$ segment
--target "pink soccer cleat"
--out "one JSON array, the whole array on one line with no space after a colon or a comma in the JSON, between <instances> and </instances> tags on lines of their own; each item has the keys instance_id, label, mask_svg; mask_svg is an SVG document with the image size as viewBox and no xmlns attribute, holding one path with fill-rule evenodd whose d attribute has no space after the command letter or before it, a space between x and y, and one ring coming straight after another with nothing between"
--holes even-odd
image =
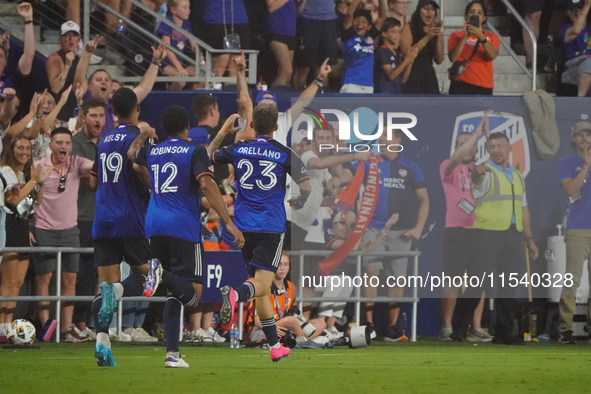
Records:
<instances>
[{"instance_id":1,"label":"pink soccer cleat","mask_svg":"<svg viewBox=\"0 0 591 394\"><path fill-rule=\"evenodd\" d=\"M233 320L234 312L237 301L236 292L231 286L228 285L221 288L220 290L223 300L223 304L220 310L220 315L222 323L227 324Z\"/></svg>"},{"instance_id":2,"label":"pink soccer cleat","mask_svg":"<svg viewBox=\"0 0 591 394\"><path fill-rule=\"evenodd\" d=\"M282 346L284 345L280 343L280 347L276 348L271 348L270 351L271 358L273 362L277 362L284 358L289 356L290 352L290 348Z\"/></svg>"}]
</instances>

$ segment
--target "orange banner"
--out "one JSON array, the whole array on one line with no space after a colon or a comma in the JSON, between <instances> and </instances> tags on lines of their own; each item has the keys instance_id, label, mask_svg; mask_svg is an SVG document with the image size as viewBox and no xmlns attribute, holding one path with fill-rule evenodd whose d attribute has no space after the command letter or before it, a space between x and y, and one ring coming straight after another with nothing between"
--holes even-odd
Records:
<instances>
[{"instance_id":1,"label":"orange banner","mask_svg":"<svg viewBox=\"0 0 591 394\"><path fill-rule=\"evenodd\" d=\"M350 237L345 242L323 261L317 265L321 271L328 276L349 254L353 250L364 233L372 217L377 201L379 189L379 185L378 162L376 156L372 153L370 161L365 188L361 201L354 230ZM358 168L354 178L344 191L340 193L336 198L342 202L350 202L352 208L355 198L351 199L350 196L355 196L359 190L364 172L364 164L362 161ZM343 199L341 195L347 196ZM355 182L358 177L359 181Z\"/></svg>"}]
</instances>

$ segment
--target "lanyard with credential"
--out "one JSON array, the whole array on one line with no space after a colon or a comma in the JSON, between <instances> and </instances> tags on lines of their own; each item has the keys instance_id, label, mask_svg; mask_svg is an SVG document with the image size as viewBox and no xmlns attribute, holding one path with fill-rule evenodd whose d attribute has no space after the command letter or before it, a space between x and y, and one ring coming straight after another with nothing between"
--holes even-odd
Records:
<instances>
[{"instance_id":1,"label":"lanyard with credential","mask_svg":"<svg viewBox=\"0 0 591 394\"><path fill-rule=\"evenodd\" d=\"M460 209L465 213L470 216L474 210L475 209L473 204L466 199L466 191L468 184L467 186L466 176L464 173L462 168L460 166L460 182L462 190L463 197L462 198L457 204Z\"/></svg>"},{"instance_id":2,"label":"lanyard with credential","mask_svg":"<svg viewBox=\"0 0 591 394\"><path fill-rule=\"evenodd\" d=\"M465 179L465 175L461 166L460 165L459 171L460 169L460 180L463 197L465 198L466 183Z\"/></svg>"},{"instance_id":3,"label":"lanyard with credential","mask_svg":"<svg viewBox=\"0 0 591 394\"><path fill-rule=\"evenodd\" d=\"M282 310L280 304L278 300L278 297L276 293L274 293L275 302L276 304L280 320L282 317L283 319L284 311L287 311L288 303L288 297L287 290L284 289L285 299L285 307L283 311Z\"/></svg>"}]
</instances>

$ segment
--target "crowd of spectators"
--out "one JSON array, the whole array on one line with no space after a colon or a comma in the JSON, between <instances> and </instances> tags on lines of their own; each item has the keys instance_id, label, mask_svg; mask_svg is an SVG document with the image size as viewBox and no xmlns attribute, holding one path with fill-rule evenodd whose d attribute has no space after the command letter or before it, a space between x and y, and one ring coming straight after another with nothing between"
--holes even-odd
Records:
<instances>
[{"instance_id":1,"label":"crowd of spectators","mask_svg":"<svg viewBox=\"0 0 591 394\"><path fill-rule=\"evenodd\" d=\"M110 98L121 85L101 68L87 76L91 57L104 37L96 36L80 48L80 25L74 20L61 24L59 50L47 58L48 87L35 93L28 82L36 46L32 27L33 7L27 2L16 6L24 21L24 51L13 69L7 70L10 33L0 36L0 119L2 182L0 225L0 244L10 246L92 246L91 232L94 209L94 194L87 181L90 164L97 159L95 147L100 136L118 125ZM410 1L396 0L385 2L358 0L351 1L311 0L299 4L294 1L268 0L265 38L277 66L270 86L304 88L294 106L280 114L275 139L287 145L289 128L312 98L327 84L338 55L337 39L341 43L343 60L341 92L440 93L433 65L443 63L444 43L437 1L419 0L412 16L407 17ZM356 163L370 159L368 153L330 155L319 150L320 144L336 143L333 129L315 130L311 141L294 133L291 144L308 168L313 191L304 207L290 216L292 239L302 242L291 249L334 250L349 238L356 213L344 214L331 208L335 197L352 179ZM499 37L482 29L489 8L475 0L466 6L464 30L453 33L447 44L451 61L468 59L475 52L465 72L452 85L451 93L492 94L492 62L498 53ZM411 242L420 238L429 210L428 195L420 167L406 158L384 154L384 167L394 161L414 179L403 199L419 203L415 211L401 209L384 212L356 248L364 251L409 250ZM251 40L248 10L242 0L224 0L222 8L213 1L205 1L202 16L207 35L202 38L215 48L249 48ZM199 72L167 48L196 50L196 43L161 22L156 29L164 44L152 48L153 60L134 91L140 103L150 92L159 72L173 76L189 76ZM5 253L0 268L0 296L17 296L28 272L35 277L35 295L47 296L56 266L52 256L34 256L24 253ZM570 7L571 24L562 29L570 60L577 60L577 65L567 64L573 75L570 81L579 85L579 95L586 95L591 84L583 33L588 29L585 21L591 5L591 0ZM236 77L238 109L246 123L225 143L254 136L248 128L253 107L245 77L246 62L243 55L220 55L214 58L213 73ZM62 265L62 295L93 295L96 291L96 276L92 256L65 255ZM196 97L193 108L198 123L188 137L206 146L216 135L221 115L214 95L203 95ZM88 303L63 304L60 334L73 343L93 336ZM224 341L212 329L215 306L206 305L189 312L188 340ZM204 221L206 240L212 249L233 249L221 222L211 211ZM187 31L203 32L204 27L192 28L189 16L192 3L187 0L171 0L167 3L168 19ZM344 303L321 304L315 326L332 331L343 315ZM130 340L153 341L142 329L143 313L129 312L138 318L127 318L124 324ZM405 335L398 326L399 306L390 304L387 338L398 340ZM372 276L384 271L398 274L407 259L399 259L390 265L366 263L364 270ZM0 338L13 317L16 302L0 303ZM216 170L216 180L226 193L232 194L232 168ZM43 328L52 319L48 302L38 303L36 319ZM257 94L253 104L277 104L277 96L269 90ZM337 293L321 291L325 297L347 297L352 289L337 289ZM365 321L373 326L372 305L367 305ZM189 88L183 81L171 83L170 89ZM392 288L390 297L402 296L401 289ZM478 16L478 24L469 24L472 15ZM338 272L349 272L346 261ZM376 296L368 289L365 296Z\"/></svg>"},{"instance_id":2,"label":"crowd of spectators","mask_svg":"<svg viewBox=\"0 0 591 394\"><path fill-rule=\"evenodd\" d=\"M187 31L215 49L254 49L260 51L255 75L274 89L299 91L312 84L326 58L335 71L330 78L322 83L323 88L340 92L440 94L442 85L433 66L443 64L446 46L450 62L469 60L464 74L452 80L449 94L491 94L494 88L493 65L499 50L499 38L486 30L487 13L499 11L498 0L471 1L466 8L464 29L452 34L446 43L443 34L443 19L436 0L306 0L224 0L221 7L215 0L178 0L145 2L147 6L165 16L169 24L144 15L125 1L107 1L110 7L141 24L150 21L148 28L167 45L166 56L157 62L160 76L187 77L208 73L230 77L237 76L235 54L214 54L211 69L206 71L204 55L194 40L187 38ZM85 43L81 42L80 16L76 14L78 0L68 1L68 19L60 27L60 49L47 58L48 91L57 103L61 94L72 84L72 90L57 119L67 121L77 104L78 70L87 68L87 64L78 65L84 53ZM566 28L550 30L540 18L543 1L516 1L516 5L536 35L545 34L556 35L564 45L562 60L570 62L565 66L568 72L561 78L565 84L578 84L580 78L573 68L586 50L574 40L586 28L586 1L565 0L559 4L565 21L573 26L566 37ZM98 31L110 42L133 44L129 29L116 27L122 23L106 13L99 27L94 26L91 31ZM190 83L180 80L167 83L169 89L199 89L205 86L201 83ZM532 52L528 33L523 38L527 66L531 68ZM33 35L25 34L28 62L34 53ZM479 26L470 26L470 15L479 15ZM27 92L21 99L27 108L33 93ZM578 94L585 94L587 82L582 82ZM27 67L24 58L19 64L20 69ZM25 33L32 28L31 23L26 22ZM397 30L399 25L400 37L389 29ZM187 58L196 59L196 63L188 62ZM384 79L391 83L384 88ZM117 37L129 35L124 41Z\"/></svg>"}]
</instances>

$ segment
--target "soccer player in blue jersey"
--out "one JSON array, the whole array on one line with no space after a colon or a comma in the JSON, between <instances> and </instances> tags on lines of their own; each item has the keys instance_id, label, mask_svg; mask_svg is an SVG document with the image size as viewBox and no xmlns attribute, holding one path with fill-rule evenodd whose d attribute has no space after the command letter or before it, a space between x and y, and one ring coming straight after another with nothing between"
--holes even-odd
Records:
<instances>
[{"instance_id":1,"label":"soccer player in blue jersey","mask_svg":"<svg viewBox=\"0 0 591 394\"><path fill-rule=\"evenodd\" d=\"M180 326L181 306L189 307L197 304L201 295L203 272L199 209L202 191L208 202L226 224L228 231L235 237L235 244L241 247L244 243L244 237L234 224L228 212L218 187L209 168L209 157L205 148L201 145L186 140L189 129L188 112L180 106L171 106L164 110L161 118L163 130L169 138L165 141L155 146L142 147L149 134L142 132L132 144L127 153L129 159L135 158L135 163L148 168L152 192L146 217L145 230L154 254L159 258L151 261L147 280L143 290L146 295L150 297L160 283L164 284L172 296L167 299L164 309L167 354L164 366L174 368L186 368L190 366L181 358L178 347ZM239 115L232 115L222 127L225 134L228 130L235 131L233 124Z\"/></svg>"},{"instance_id":2,"label":"soccer player in blue jersey","mask_svg":"<svg viewBox=\"0 0 591 394\"><path fill-rule=\"evenodd\" d=\"M251 278L235 289L225 285L221 290L224 302L220 312L222 322L227 323L232 320L236 303L250 301L253 297L257 300L256 307L263 331L271 348L270 352L272 361L276 362L289 355L290 350L279 343L272 305L269 297L270 291L280 260L285 230L286 214L284 204L286 175L289 174L300 187L301 196L291 202L293 207L301 207L310 193L310 185L306 168L297 155L290 149L272 139L272 134L277 128L278 111L274 105L260 104L254 109L252 125L255 131L256 139L240 141L216 151L212 154L212 163L217 164L230 163L235 167L238 190L234 214L237 228L244 233L245 243L243 249L243 255ZM215 149L218 141L214 140L209 148Z\"/></svg>"},{"instance_id":3,"label":"soccer player in blue jersey","mask_svg":"<svg viewBox=\"0 0 591 394\"><path fill-rule=\"evenodd\" d=\"M342 82L341 93L366 93L371 94L374 90L374 83L372 74L374 66L374 39L379 35L379 31L386 17L385 1L380 1L378 18L373 25L370 10L358 9L361 0L353 0L349 7L346 15L343 21L343 32L341 37L344 61L345 61Z\"/></svg>"},{"instance_id":4,"label":"soccer player in blue jersey","mask_svg":"<svg viewBox=\"0 0 591 394\"><path fill-rule=\"evenodd\" d=\"M152 257L149 245L145 237L144 222L149 196L148 188L141 183L133 168L135 163L127 158L127 150L140 132L138 125L139 111L138 98L132 89L121 88L114 94L112 99L114 110L119 119L118 127L105 134L97 144L97 158L91 172L91 187L97 187L95 217L92 230L95 250L95 263L98 268L100 291L93 302L92 307L97 329L97 341L95 356L99 366L116 366L112 354L108 331L117 302L122 296L138 296L142 294L145 276L148 272L147 263ZM120 283L120 264L123 259L131 266L133 274Z\"/></svg>"}]
</instances>

